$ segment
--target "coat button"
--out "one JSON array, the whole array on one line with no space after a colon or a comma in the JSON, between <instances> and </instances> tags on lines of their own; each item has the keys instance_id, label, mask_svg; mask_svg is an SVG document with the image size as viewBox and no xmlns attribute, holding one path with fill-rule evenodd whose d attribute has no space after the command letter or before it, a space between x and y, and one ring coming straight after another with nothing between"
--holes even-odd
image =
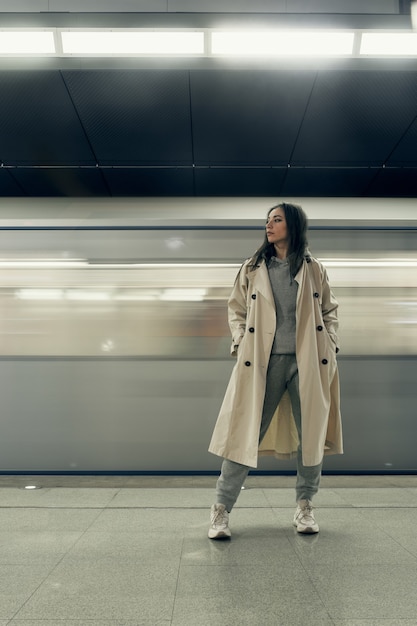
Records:
<instances>
[{"instance_id":1,"label":"coat button","mask_svg":"<svg viewBox=\"0 0 417 626\"><path fill-rule=\"evenodd\" d=\"M252 294L251 298L255 300L256 298L256 294Z\"/></svg>"},{"instance_id":2,"label":"coat button","mask_svg":"<svg viewBox=\"0 0 417 626\"><path fill-rule=\"evenodd\" d=\"M317 298L319 297L319 293L318 292L314 292L314 297Z\"/></svg>"},{"instance_id":3,"label":"coat button","mask_svg":"<svg viewBox=\"0 0 417 626\"><path fill-rule=\"evenodd\" d=\"M318 331L322 331L323 330L323 326L319 325L318 324L317 329Z\"/></svg>"},{"instance_id":4,"label":"coat button","mask_svg":"<svg viewBox=\"0 0 417 626\"><path fill-rule=\"evenodd\" d=\"M253 333L255 329L252 327L250 327L249 330L250 333Z\"/></svg>"},{"instance_id":5,"label":"coat button","mask_svg":"<svg viewBox=\"0 0 417 626\"><path fill-rule=\"evenodd\" d=\"M327 359L322 359L321 363L325 365L329 362L328 361Z\"/></svg>"},{"instance_id":6,"label":"coat button","mask_svg":"<svg viewBox=\"0 0 417 626\"><path fill-rule=\"evenodd\" d=\"M251 364L251 362L249 361L245 361L245 366L250 366Z\"/></svg>"}]
</instances>

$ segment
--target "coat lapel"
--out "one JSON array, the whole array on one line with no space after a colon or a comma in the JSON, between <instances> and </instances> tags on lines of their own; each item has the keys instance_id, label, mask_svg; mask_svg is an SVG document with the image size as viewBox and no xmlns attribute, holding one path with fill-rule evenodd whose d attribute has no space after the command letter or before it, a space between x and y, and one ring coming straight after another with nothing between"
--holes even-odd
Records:
<instances>
[{"instance_id":1,"label":"coat lapel","mask_svg":"<svg viewBox=\"0 0 417 626\"><path fill-rule=\"evenodd\" d=\"M253 288L264 296L266 300L268 300L275 309L275 303L265 261L262 261L261 265L257 269L249 271L247 275L249 281Z\"/></svg>"}]
</instances>

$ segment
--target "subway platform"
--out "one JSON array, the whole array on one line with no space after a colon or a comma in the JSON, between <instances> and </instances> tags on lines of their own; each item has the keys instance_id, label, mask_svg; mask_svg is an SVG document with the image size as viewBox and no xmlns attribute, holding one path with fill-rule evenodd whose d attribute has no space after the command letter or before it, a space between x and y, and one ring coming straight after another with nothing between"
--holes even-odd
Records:
<instances>
[{"instance_id":1,"label":"subway platform","mask_svg":"<svg viewBox=\"0 0 417 626\"><path fill-rule=\"evenodd\" d=\"M417 626L417 476L323 476L321 489L314 502L319 535L299 535L292 526L295 478L291 476L250 476L229 521L233 535L231 541L210 541L207 537L209 509L214 497L215 476L0 476L0 626L232 626Z\"/></svg>"}]
</instances>

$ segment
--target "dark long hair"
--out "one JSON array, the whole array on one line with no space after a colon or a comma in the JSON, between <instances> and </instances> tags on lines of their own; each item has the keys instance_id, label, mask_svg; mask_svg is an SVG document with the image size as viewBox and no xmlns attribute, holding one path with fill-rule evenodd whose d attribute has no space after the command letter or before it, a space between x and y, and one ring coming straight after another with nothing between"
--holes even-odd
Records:
<instances>
[{"instance_id":1,"label":"dark long hair","mask_svg":"<svg viewBox=\"0 0 417 626\"><path fill-rule=\"evenodd\" d=\"M267 218L273 210L279 208L284 211L289 240L288 255L288 259L292 276L296 275L300 268L304 258L308 255L308 244L307 237L308 219L300 205L282 202L268 210ZM256 251L250 259L249 262L253 269L259 266L262 260L269 261L271 257L275 255L275 249L273 244L269 243L265 232L264 240L262 244Z\"/></svg>"}]
</instances>

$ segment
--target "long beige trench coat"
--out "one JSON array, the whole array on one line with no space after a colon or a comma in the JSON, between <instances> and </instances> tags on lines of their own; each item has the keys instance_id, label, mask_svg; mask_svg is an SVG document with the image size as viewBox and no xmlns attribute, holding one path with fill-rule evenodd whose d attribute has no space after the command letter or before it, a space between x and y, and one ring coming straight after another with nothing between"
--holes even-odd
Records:
<instances>
[{"instance_id":1,"label":"long beige trench coat","mask_svg":"<svg viewBox=\"0 0 417 626\"><path fill-rule=\"evenodd\" d=\"M232 354L237 357L209 446L209 452L230 460L252 467L257 467L258 455L274 455L280 458L290 458L296 454L299 443L288 392L284 394L260 447L259 436L266 382L266 373L275 333L276 319L275 304L265 261L254 271L247 260L241 267L229 300L229 323L232 334ZM302 453L304 466L314 466L321 462L324 454L343 454L338 371L336 362L337 342L337 302L331 291L326 270L320 262L307 255L295 278L298 284L296 311L296 356L298 367L302 425Z\"/></svg>"}]
</instances>

